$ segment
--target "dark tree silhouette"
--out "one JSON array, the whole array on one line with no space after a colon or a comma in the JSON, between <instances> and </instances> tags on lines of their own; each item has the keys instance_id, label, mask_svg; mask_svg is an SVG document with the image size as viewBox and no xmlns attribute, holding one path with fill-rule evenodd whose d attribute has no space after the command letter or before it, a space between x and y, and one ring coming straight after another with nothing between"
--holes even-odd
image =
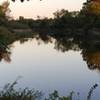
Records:
<instances>
[{"instance_id":1,"label":"dark tree silhouette","mask_svg":"<svg viewBox=\"0 0 100 100\"><path fill-rule=\"evenodd\" d=\"M22 2L24 2L24 0L19 0ZM17 0L12 0L14 2ZM26 0L28 1L30 0Z\"/></svg>"},{"instance_id":2,"label":"dark tree silhouette","mask_svg":"<svg viewBox=\"0 0 100 100\"><path fill-rule=\"evenodd\" d=\"M21 0L19 1L24 2L25 0ZM12 0L14 2L17 0ZM39 0L41 1L43 0ZM28 1L30 0L27 0Z\"/></svg>"}]
</instances>

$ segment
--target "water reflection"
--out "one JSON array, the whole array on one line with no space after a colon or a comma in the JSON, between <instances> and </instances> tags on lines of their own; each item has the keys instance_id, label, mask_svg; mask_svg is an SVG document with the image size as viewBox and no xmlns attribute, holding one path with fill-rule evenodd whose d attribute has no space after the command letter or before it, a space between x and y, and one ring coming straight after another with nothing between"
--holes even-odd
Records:
<instances>
[{"instance_id":1,"label":"water reflection","mask_svg":"<svg viewBox=\"0 0 100 100\"><path fill-rule=\"evenodd\" d=\"M54 43L54 48L57 50L62 52L66 52L70 50L77 51L81 51L82 56L84 61L86 62L89 69L91 70L95 70L95 69L100 71L100 50L99 39L91 36L91 37L87 35L88 36L83 36L71 34L69 35L68 33L67 35L63 33L58 33L58 35L53 33L47 33L47 31L41 30L38 31L33 33L28 33L18 34L16 33L12 35L13 34L6 36L8 35L1 36L0 39L0 61L4 60L3 59L7 62L11 62L11 52L10 48L11 48L13 43L16 41L20 41L21 45L22 44L30 39L34 39L35 38L38 42L39 46L40 45L42 41L43 42L47 44L50 43Z\"/></svg>"},{"instance_id":2,"label":"water reflection","mask_svg":"<svg viewBox=\"0 0 100 100\"><path fill-rule=\"evenodd\" d=\"M8 47L5 45L0 44L0 61L4 60L5 61L9 63L11 62L11 57L10 59L11 52L10 52Z\"/></svg>"},{"instance_id":3,"label":"water reflection","mask_svg":"<svg viewBox=\"0 0 100 100\"><path fill-rule=\"evenodd\" d=\"M96 70L96 69L100 71L100 51L91 52L87 51L88 52L84 51L81 53L83 54L83 58L86 62L88 66L89 69L92 70Z\"/></svg>"}]
</instances>

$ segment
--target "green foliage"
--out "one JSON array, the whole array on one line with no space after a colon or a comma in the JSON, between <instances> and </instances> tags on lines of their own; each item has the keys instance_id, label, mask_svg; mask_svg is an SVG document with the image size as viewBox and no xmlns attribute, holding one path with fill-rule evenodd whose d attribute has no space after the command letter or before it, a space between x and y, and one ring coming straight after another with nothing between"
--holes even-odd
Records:
<instances>
[{"instance_id":1,"label":"green foliage","mask_svg":"<svg viewBox=\"0 0 100 100\"><path fill-rule=\"evenodd\" d=\"M4 15L3 11L2 10L2 6L0 6L0 17L3 17Z\"/></svg>"},{"instance_id":2,"label":"green foliage","mask_svg":"<svg viewBox=\"0 0 100 100\"><path fill-rule=\"evenodd\" d=\"M4 86L3 90L0 91L0 100L37 100L41 98L42 94L41 92L37 91L36 91L33 89L26 88L24 89L17 89L19 90L15 89L15 87L17 83L17 81L15 81L11 84L9 83Z\"/></svg>"},{"instance_id":3,"label":"green foliage","mask_svg":"<svg viewBox=\"0 0 100 100\"><path fill-rule=\"evenodd\" d=\"M10 21L9 26L13 29L28 29L29 28L28 24L24 24L20 22L16 21L12 21L14 20Z\"/></svg>"},{"instance_id":4,"label":"green foliage","mask_svg":"<svg viewBox=\"0 0 100 100\"><path fill-rule=\"evenodd\" d=\"M72 92L67 96L60 96L58 92L58 91L55 90L53 93L49 94L49 98L45 98L45 100L74 100L72 99L73 95L74 92Z\"/></svg>"}]
</instances>

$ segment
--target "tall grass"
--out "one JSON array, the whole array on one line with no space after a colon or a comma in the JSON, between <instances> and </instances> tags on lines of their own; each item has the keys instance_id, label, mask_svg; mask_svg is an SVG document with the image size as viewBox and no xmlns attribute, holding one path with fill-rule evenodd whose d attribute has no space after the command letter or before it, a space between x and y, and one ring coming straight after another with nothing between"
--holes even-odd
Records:
<instances>
[{"instance_id":1,"label":"tall grass","mask_svg":"<svg viewBox=\"0 0 100 100\"><path fill-rule=\"evenodd\" d=\"M17 81L15 81L11 84L9 83L4 86L4 87L0 92L0 100L40 100L42 95L42 92L41 92L37 90L27 88L23 89L19 88L20 89L15 89L15 87L17 83Z\"/></svg>"},{"instance_id":2,"label":"tall grass","mask_svg":"<svg viewBox=\"0 0 100 100\"><path fill-rule=\"evenodd\" d=\"M73 97L74 92L69 93L69 95L65 96L60 96L59 92L55 90L53 93L49 94L49 96L47 97L43 97L43 93L40 91L32 89L27 88L23 89L19 88L20 89L16 89L15 87L18 83L17 84L17 80L12 83L9 83L5 85L2 89L1 91L0 89L0 100L74 100ZM98 85L99 84L94 84L90 89L88 93L87 99L85 100L93 100L91 98L94 91ZM79 97L77 100L81 100Z\"/></svg>"}]
</instances>

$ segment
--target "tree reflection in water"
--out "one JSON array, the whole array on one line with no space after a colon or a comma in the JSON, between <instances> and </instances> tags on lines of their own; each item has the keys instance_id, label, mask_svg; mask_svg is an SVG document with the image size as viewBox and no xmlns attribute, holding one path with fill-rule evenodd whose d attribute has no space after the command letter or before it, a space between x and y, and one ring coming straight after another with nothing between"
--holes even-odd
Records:
<instances>
[{"instance_id":1,"label":"tree reflection in water","mask_svg":"<svg viewBox=\"0 0 100 100\"><path fill-rule=\"evenodd\" d=\"M38 32L37 36L39 37L37 38L45 42L46 43L51 42L51 38L53 38L55 41L55 47L53 47L57 50L60 50L62 52L66 52L70 50L77 51L81 51L81 52L84 62L85 60L89 69L93 70L95 69L100 70L100 49L99 42L99 38L96 38L91 35L91 37L87 35L88 36L80 36L72 34L70 35L64 35L62 32L62 36L61 33L57 33L60 34L60 35L55 35L57 34L53 35L49 34L45 34L42 32Z\"/></svg>"},{"instance_id":2,"label":"tree reflection in water","mask_svg":"<svg viewBox=\"0 0 100 100\"><path fill-rule=\"evenodd\" d=\"M83 36L71 34L70 35L66 33L67 34L61 33L57 33L53 34L43 31L39 30L39 31L33 33L29 33L17 34L18 33L11 35L13 34L9 35L11 34L8 35L4 34L4 36L0 37L0 60L4 59L6 62L10 62L11 61L10 57L11 53L10 46L12 44L16 41L20 41L21 44L30 39L36 38L36 39L40 45L41 43L41 41L47 44L50 42L51 43L53 42L54 43L54 47L55 49L60 51L62 52L66 52L70 50L77 51L81 51L82 56L84 61L86 61L88 68L92 70L96 69L100 71L100 51L99 38L93 37L91 35L91 37L87 35L87 36L85 35ZM54 40L55 42L52 41Z\"/></svg>"},{"instance_id":3,"label":"tree reflection in water","mask_svg":"<svg viewBox=\"0 0 100 100\"><path fill-rule=\"evenodd\" d=\"M0 45L0 61L4 60L5 61L9 63L11 62L10 54L11 54L9 50L8 51L8 47L3 47L5 46Z\"/></svg>"},{"instance_id":4,"label":"tree reflection in water","mask_svg":"<svg viewBox=\"0 0 100 100\"><path fill-rule=\"evenodd\" d=\"M87 51L88 52L84 51L83 52L83 58L86 62L88 66L89 69L94 70L96 69L100 71L100 51L91 52Z\"/></svg>"}]
</instances>

